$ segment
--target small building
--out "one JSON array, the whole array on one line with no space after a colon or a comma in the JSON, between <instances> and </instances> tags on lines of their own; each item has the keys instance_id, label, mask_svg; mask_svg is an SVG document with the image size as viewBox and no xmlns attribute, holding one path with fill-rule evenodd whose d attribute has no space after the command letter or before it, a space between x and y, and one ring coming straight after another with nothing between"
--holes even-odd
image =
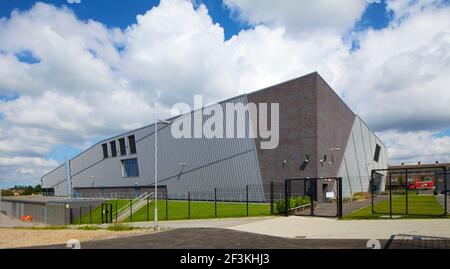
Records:
<instances>
[{"instance_id":1,"label":"small building","mask_svg":"<svg viewBox=\"0 0 450 269\"><path fill-rule=\"evenodd\" d=\"M444 180L445 182L445 175L446 173L447 190L450 190L450 163L420 164L411 164L391 165L387 168L391 169L387 175L386 182L387 187L391 181L393 189L402 188L406 185L409 185L412 189L411 185L416 184L420 189L421 187L416 183L423 183L425 189L432 189L436 191L436 193L443 193L445 189ZM428 184L424 184L432 181L432 185ZM443 167L446 167L445 172Z\"/></svg>"}]
</instances>

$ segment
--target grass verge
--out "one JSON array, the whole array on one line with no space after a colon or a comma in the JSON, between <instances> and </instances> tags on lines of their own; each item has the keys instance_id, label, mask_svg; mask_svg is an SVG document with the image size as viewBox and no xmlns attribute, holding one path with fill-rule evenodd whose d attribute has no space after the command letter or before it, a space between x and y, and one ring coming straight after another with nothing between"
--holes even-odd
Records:
<instances>
[{"instance_id":1,"label":"grass verge","mask_svg":"<svg viewBox=\"0 0 450 269\"><path fill-rule=\"evenodd\" d=\"M444 210L434 195L426 195L408 194L408 211L406 205L406 195L394 195L392 198L392 215L394 215L396 219L413 219L436 218L441 218L444 212ZM372 209L370 205L366 207L362 208L343 218L344 220L365 219L384 219L389 218L390 206L390 201L388 199L377 203L373 206L376 213L372 214Z\"/></svg>"}]
</instances>

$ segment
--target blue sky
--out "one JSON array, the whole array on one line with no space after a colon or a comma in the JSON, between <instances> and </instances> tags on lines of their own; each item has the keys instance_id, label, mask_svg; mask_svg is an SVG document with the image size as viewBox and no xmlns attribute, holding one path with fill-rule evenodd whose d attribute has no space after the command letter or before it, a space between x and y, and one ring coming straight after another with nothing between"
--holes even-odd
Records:
<instances>
[{"instance_id":1,"label":"blue sky","mask_svg":"<svg viewBox=\"0 0 450 269\"><path fill-rule=\"evenodd\" d=\"M70 4L65 0L44 0L40 1L28 0L2 0L0 7L0 17L4 17L8 18L13 10L28 10L37 2L49 3L58 6L64 6L68 7L74 11L78 18L84 20L93 19L111 27L117 27L124 29L130 25L136 23L136 16L143 13L159 4L159 0L144 0L134 1L112 0L105 1L97 0L82 0L80 4ZM225 39L228 39L243 29L247 29L251 27L247 24L233 19L230 9L225 6L220 0L200 0L196 3L202 3L206 6L211 17L215 23L219 23L225 29ZM360 21L356 23L355 27L358 31L362 31L368 28L381 29L387 26L389 21L390 16L386 11L386 5L383 0L382 3L373 3L368 6Z\"/></svg>"}]
</instances>

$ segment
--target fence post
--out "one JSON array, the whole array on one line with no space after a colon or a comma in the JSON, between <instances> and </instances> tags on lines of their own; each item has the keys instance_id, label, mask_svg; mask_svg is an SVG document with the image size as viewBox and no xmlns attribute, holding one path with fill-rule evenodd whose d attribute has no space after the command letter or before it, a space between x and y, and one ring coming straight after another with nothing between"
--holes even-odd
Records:
<instances>
[{"instance_id":1,"label":"fence post","mask_svg":"<svg viewBox=\"0 0 450 269\"><path fill-rule=\"evenodd\" d=\"M447 167L444 167L444 209L445 211L444 216L447 216L448 214L448 195L447 178Z\"/></svg>"},{"instance_id":2,"label":"fence post","mask_svg":"<svg viewBox=\"0 0 450 269\"><path fill-rule=\"evenodd\" d=\"M165 196L166 200L165 198L166 202L166 209L165 207L166 212L165 219L168 220L168 192L166 187L166 194Z\"/></svg>"},{"instance_id":3,"label":"fence post","mask_svg":"<svg viewBox=\"0 0 450 269\"><path fill-rule=\"evenodd\" d=\"M390 219L392 219L392 177L390 171L389 174L389 198L390 214Z\"/></svg>"},{"instance_id":4,"label":"fence post","mask_svg":"<svg viewBox=\"0 0 450 269\"><path fill-rule=\"evenodd\" d=\"M271 181L270 188L270 213L272 216L274 212L273 208L274 200L274 183L275 182Z\"/></svg>"},{"instance_id":5,"label":"fence post","mask_svg":"<svg viewBox=\"0 0 450 269\"><path fill-rule=\"evenodd\" d=\"M109 206L109 210L110 218L109 223L113 223L113 207L112 203L108 204Z\"/></svg>"},{"instance_id":6,"label":"fence post","mask_svg":"<svg viewBox=\"0 0 450 269\"><path fill-rule=\"evenodd\" d=\"M146 206L147 210L146 214L147 212L146 216L148 217L146 218L148 222L149 220L149 197L147 197L147 205Z\"/></svg>"},{"instance_id":7,"label":"fence post","mask_svg":"<svg viewBox=\"0 0 450 269\"><path fill-rule=\"evenodd\" d=\"M342 188L343 186L342 181L342 177L339 177L338 180L338 188L339 204L339 218L342 218L343 216L343 192Z\"/></svg>"},{"instance_id":8,"label":"fence post","mask_svg":"<svg viewBox=\"0 0 450 269\"><path fill-rule=\"evenodd\" d=\"M115 213L116 223L117 223L118 218L117 211L118 213L118 209L117 206L118 208L118 203L116 199L115 206Z\"/></svg>"},{"instance_id":9,"label":"fence post","mask_svg":"<svg viewBox=\"0 0 450 269\"><path fill-rule=\"evenodd\" d=\"M191 218L190 213L190 192L188 192L188 219L190 219Z\"/></svg>"},{"instance_id":10,"label":"fence post","mask_svg":"<svg viewBox=\"0 0 450 269\"><path fill-rule=\"evenodd\" d=\"M79 223L81 226L82 222L82 208L80 205L79 218Z\"/></svg>"},{"instance_id":11,"label":"fence post","mask_svg":"<svg viewBox=\"0 0 450 269\"><path fill-rule=\"evenodd\" d=\"M405 168L405 186L406 190L405 197L406 202L405 207L405 212L407 216L408 214L408 189L409 191L408 184L408 170L409 169Z\"/></svg>"},{"instance_id":12,"label":"fence post","mask_svg":"<svg viewBox=\"0 0 450 269\"><path fill-rule=\"evenodd\" d=\"M372 216L374 213L374 198L375 184L373 175L374 171L372 169L371 174L371 179L370 181L371 185L370 183L371 191L371 206Z\"/></svg>"},{"instance_id":13,"label":"fence post","mask_svg":"<svg viewBox=\"0 0 450 269\"><path fill-rule=\"evenodd\" d=\"M73 224L72 207L70 207L69 212L69 216L70 224ZM20 206L19 204L19 208L20 210Z\"/></svg>"},{"instance_id":14,"label":"fence post","mask_svg":"<svg viewBox=\"0 0 450 269\"><path fill-rule=\"evenodd\" d=\"M92 224L92 205L90 205L89 208L89 224Z\"/></svg>"},{"instance_id":15,"label":"fence post","mask_svg":"<svg viewBox=\"0 0 450 269\"><path fill-rule=\"evenodd\" d=\"M133 222L133 218L132 203L133 201L130 199L130 222Z\"/></svg>"},{"instance_id":16,"label":"fence post","mask_svg":"<svg viewBox=\"0 0 450 269\"><path fill-rule=\"evenodd\" d=\"M310 208L311 206L310 215L313 216L314 216L314 200L315 194L314 192L316 191L314 187L317 187L313 185L316 184L317 186L317 182L315 180L311 179L310 180Z\"/></svg>"},{"instance_id":17,"label":"fence post","mask_svg":"<svg viewBox=\"0 0 450 269\"><path fill-rule=\"evenodd\" d=\"M288 192L288 181L289 180L285 179L285 216L288 216L289 214L289 198L290 194Z\"/></svg>"},{"instance_id":18,"label":"fence post","mask_svg":"<svg viewBox=\"0 0 450 269\"><path fill-rule=\"evenodd\" d=\"M217 188L214 188L214 200L215 214L215 218L217 218Z\"/></svg>"},{"instance_id":19,"label":"fence post","mask_svg":"<svg viewBox=\"0 0 450 269\"><path fill-rule=\"evenodd\" d=\"M246 204L247 218L249 215L249 187L250 186L246 185Z\"/></svg>"}]
</instances>

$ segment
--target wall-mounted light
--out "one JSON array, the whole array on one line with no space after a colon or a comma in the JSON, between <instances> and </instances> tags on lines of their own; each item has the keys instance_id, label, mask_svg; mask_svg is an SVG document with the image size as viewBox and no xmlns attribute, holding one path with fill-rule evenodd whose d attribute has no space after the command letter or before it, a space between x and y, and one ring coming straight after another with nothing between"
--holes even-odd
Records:
<instances>
[{"instance_id":1,"label":"wall-mounted light","mask_svg":"<svg viewBox=\"0 0 450 269\"><path fill-rule=\"evenodd\" d=\"M331 155L332 160L331 160L334 164L334 158L333 151L341 151L341 148L340 147L336 147L334 148L330 148L331 154Z\"/></svg>"},{"instance_id":2,"label":"wall-mounted light","mask_svg":"<svg viewBox=\"0 0 450 269\"><path fill-rule=\"evenodd\" d=\"M287 160L283 160L281 164L283 168L284 167L287 165Z\"/></svg>"},{"instance_id":3,"label":"wall-mounted light","mask_svg":"<svg viewBox=\"0 0 450 269\"><path fill-rule=\"evenodd\" d=\"M307 153L306 157L305 162L309 163L310 161L310 157Z\"/></svg>"}]
</instances>

